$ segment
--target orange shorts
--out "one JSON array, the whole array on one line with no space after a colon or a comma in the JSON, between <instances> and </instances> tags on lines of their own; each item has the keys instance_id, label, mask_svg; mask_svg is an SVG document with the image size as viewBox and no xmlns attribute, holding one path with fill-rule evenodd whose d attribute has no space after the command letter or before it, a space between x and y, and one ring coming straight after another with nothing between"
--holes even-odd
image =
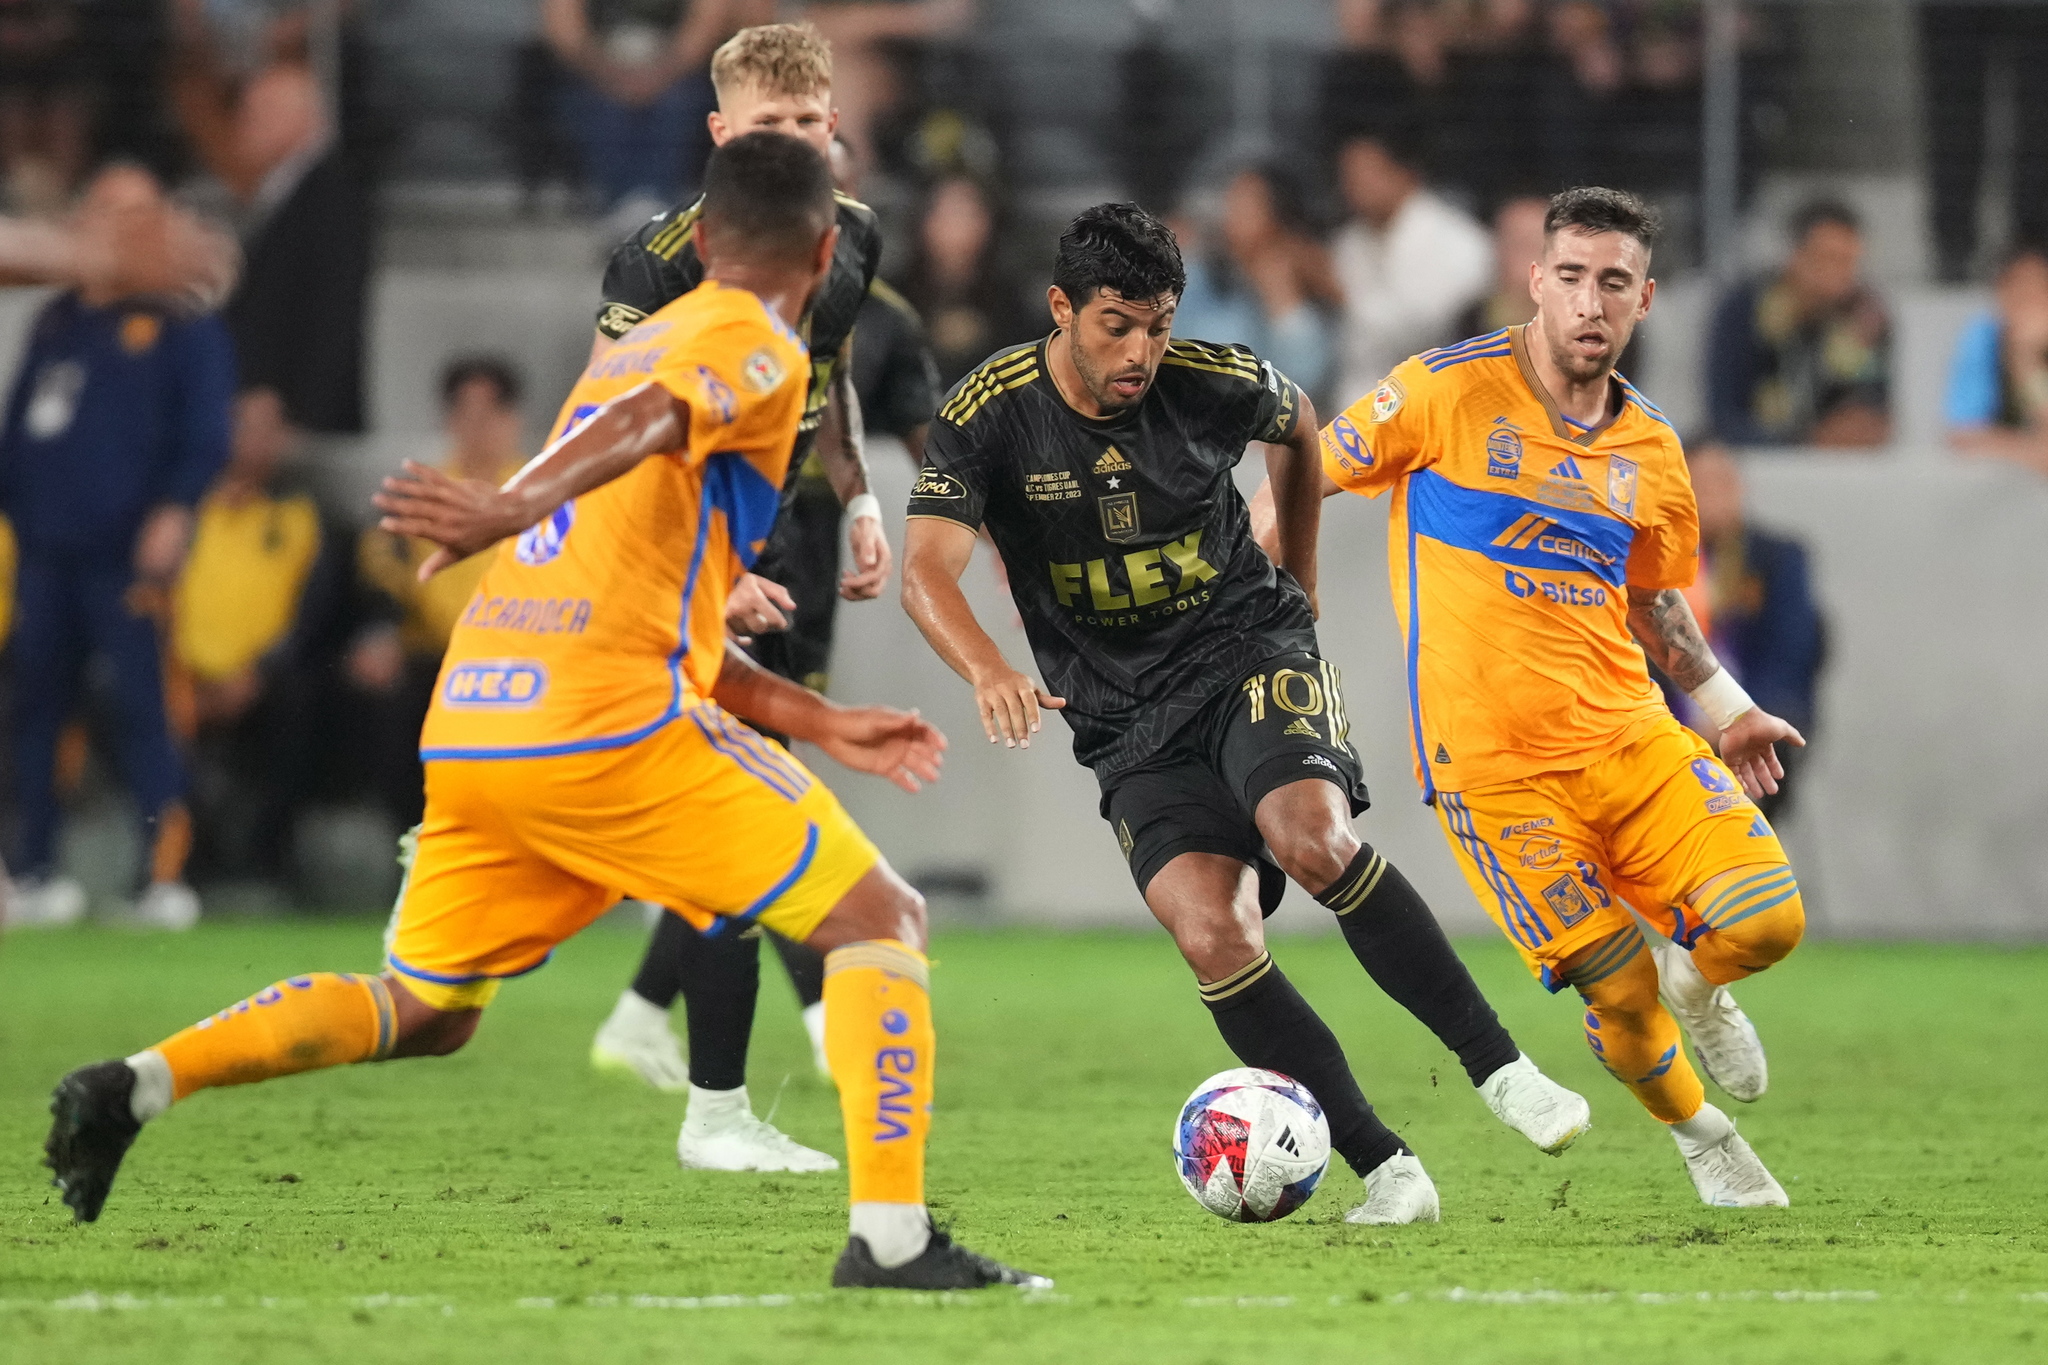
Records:
<instances>
[{"instance_id":1,"label":"orange shorts","mask_svg":"<svg viewBox=\"0 0 2048 1365\"><path fill-rule=\"evenodd\" d=\"M880 854L826 787L786 750L707 702L629 746L541 758L434 760L427 763L425 816L386 939L387 964L423 1002L440 1009L479 1008L495 995L499 981L542 966L552 950L624 898L642 899L667 907L708 933L722 924L759 922L798 941L809 936L837 902L880 861Z\"/></svg>"},{"instance_id":2,"label":"orange shorts","mask_svg":"<svg viewBox=\"0 0 2048 1365\"><path fill-rule=\"evenodd\" d=\"M1437 795L1437 813L1474 894L1548 989L1558 991L1565 984L1554 970L1585 946L1632 924L1631 906L1668 936L1689 943L1701 926L1688 920L1685 899L1713 877L1741 866L1784 864L1787 857L1774 832L1731 774L1701 738L1668 716L1642 737L1583 769L1542 773L1493 787Z\"/></svg>"}]
</instances>

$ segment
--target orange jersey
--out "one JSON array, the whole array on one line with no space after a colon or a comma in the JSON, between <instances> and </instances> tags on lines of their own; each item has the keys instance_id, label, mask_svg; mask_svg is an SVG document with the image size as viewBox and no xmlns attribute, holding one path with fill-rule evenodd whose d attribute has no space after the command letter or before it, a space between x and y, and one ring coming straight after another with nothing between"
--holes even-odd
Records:
<instances>
[{"instance_id":1,"label":"orange jersey","mask_svg":"<svg viewBox=\"0 0 2048 1365\"><path fill-rule=\"evenodd\" d=\"M1626 623L1626 587L1684 588L1695 578L1698 533L1695 507L1679 441L1663 415L1617 375L1620 411L1610 423L1590 431L1564 418L1533 375L1518 327L1413 357L1322 431L1325 471L1336 485L1369 495L1395 490L1388 540L1392 590L1406 648L1412 739L1424 794L1482 788L1542 772L1581 769L1637 739L1668 712Z\"/></svg>"},{"instance_id":2,"label":"orange jersey","mask_svg":"<svg viewBox=\"0 0 2048 1365\"><path fill-rule=\"evenodd\" d=\"M645 738L710 696L723 662L725 601L740 572L754 561L772 526L804 401L808 364L805 346L754 294L710 281L669 304L628 332L587 370L568 397L550 440L559 439L609 401L651 380L689 404L690 428L684 447L645 459L627 474L569 502L499 551L453 630L422 736L423 759L538 757L616 747Z\"/></svg>"}]
</instances>

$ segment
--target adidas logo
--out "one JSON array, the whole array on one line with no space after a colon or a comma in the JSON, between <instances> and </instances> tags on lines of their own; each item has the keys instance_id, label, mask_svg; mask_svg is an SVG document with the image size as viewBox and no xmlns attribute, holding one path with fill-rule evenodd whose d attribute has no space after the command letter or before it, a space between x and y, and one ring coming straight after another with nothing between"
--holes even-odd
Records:
<instances>
[{"instance_id":1,"label":"adidas logo","mask_svg":"<svg viewBox=\"0 0 2048 1365\"><path fill-rule=\"evenodd\" d=\"M1450 764L1452 760L1445 746L1440 742L1436 749L1434 756L1434 762L1441 764Z\"/></svg>"},{"instance_id":2,"label":"adidas logo","mask_svg":"<svg viewBox=\"0 0 2048 1365\"><path fill-rule=\"evenodd\" d=\"M1093 466L1093 472L1098 475L1129 471L1132 467L1129 461L1112 445L1106 449L1104 453Z\"/></svg>"},{"instance_id":3,"label":"adidas logo","mask_svg":"<svg viewBox=\"0 0 2048 1365\"><path fill-rule=\"evenodd\" d=\"M1548 472L1556 477L1582 480L1583 476L1573 457L1568 457Z\"/></svg>"},{"instance_id":4,"label":"adidas logo","mask_svg":"<svg viewBox=\"0 0 2048 1365\"><path fill-rule=\"evenodd\" d=\"M1317 739L1321 738L1318 732L1308 722L1305 718L1298 718L1283 731L1283 735L1301 735Z\"/></svg>"}]
</instances>

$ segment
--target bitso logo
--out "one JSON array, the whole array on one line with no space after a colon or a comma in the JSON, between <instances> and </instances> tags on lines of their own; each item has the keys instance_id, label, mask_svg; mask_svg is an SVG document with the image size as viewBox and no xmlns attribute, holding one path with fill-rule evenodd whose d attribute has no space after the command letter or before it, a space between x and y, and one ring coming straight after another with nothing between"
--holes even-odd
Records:
<instances>
[{"instance_id":1,"label":"bitso logo","mask_svg":"<svg viewBox=\"0 0 2048 1365\"><path fill-rule=\"evenodd\" d=\"M1520 431L1500 417L1487 438L1485 445L1488 476L1512 479L1519 478L1519 466L1523 453L1523 445Z\"/></svg>"}]
</instances>

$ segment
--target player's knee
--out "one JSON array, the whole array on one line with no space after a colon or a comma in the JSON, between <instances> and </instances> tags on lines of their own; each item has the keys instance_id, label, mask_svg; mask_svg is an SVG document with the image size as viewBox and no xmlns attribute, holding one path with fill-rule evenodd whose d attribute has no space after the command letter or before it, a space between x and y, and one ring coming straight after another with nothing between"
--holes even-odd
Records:
<instances>
[{"instance_id":1,"label":"player's knee","mask_svg":"<svg viewBox=\"0 0 2048 1365\"><path fill-rule=\"evenodd\" d=\"M1339 880L1357 856L1361 845L1347 824L1332 822L1318 822L1280 832L1278 840L1268 837L1268 846L1274 859L1290 879L1313 895L1321 893Z\"/></svg>"},{"instance_id":2,"label":"player's knee","mask_svg":"<svg viewBox=\"0 0 2048 1365\"><path fill-rule=\"evenodd\" d=\"M1262 936L1232 916L1198 917L1188 916L1173 926L1173 935L1178 949L1200 981L1207 982L1221 980L1252 962L1263 951Z\"/></svg>"},{"instance_id":3,"label":"player's knee","mask_svg":"<svg viewBox=\"0 0 2048 1365\"><path fill-rule=\"evenodd\" d=\"M852 942L875 940L896 940L922 952L927 939L927 910L923 897L885 862L878 862L832 909L807 941L823 952Z\"/></svg>"},{"instance_id":4,"label":"player's knee","mask_svg":"<svg viewBox=\"0 0 2048 1365\"><path fill-rule=\"evenodd\" d=\"M1802 900L1795 889L1789 898L1716 931L1726 940L1729 949L1748 970L1761 970L1782 960L1794 950L1803 938L1805 923Z\"/></svg>"}]
</instances>

